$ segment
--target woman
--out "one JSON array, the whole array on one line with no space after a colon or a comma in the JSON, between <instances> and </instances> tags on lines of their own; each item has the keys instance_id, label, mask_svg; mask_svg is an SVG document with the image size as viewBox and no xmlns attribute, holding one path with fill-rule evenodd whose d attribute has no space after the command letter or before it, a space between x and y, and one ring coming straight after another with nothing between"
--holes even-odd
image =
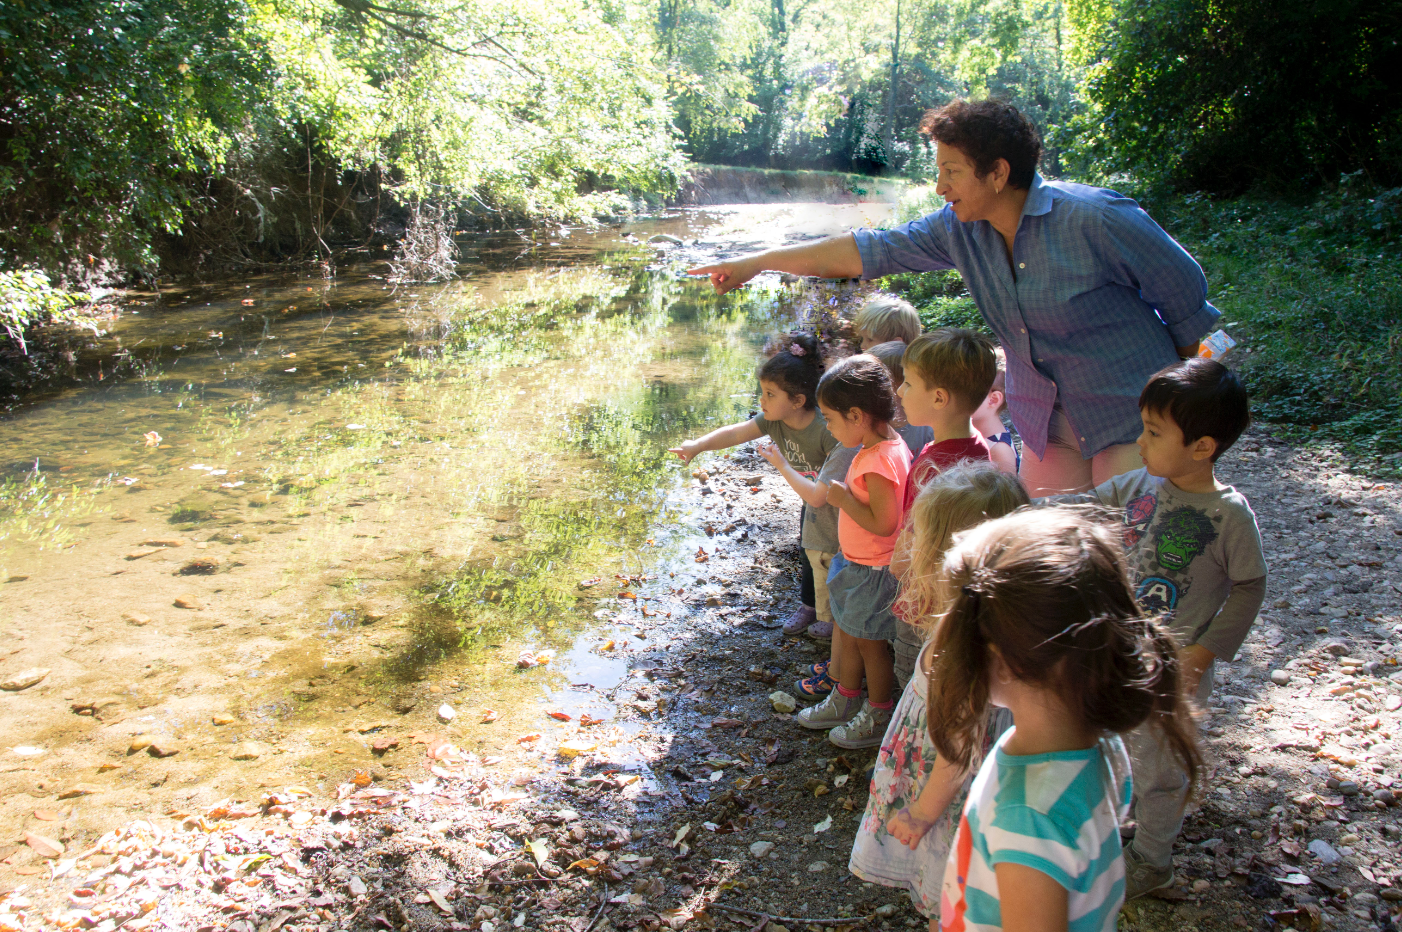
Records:
<instances>
[{"instance_id":1,"label":"woman","mask_svg":"<svg viewBox=\"0 0 1402 932\"><path fill-rule=\"evenodd\" d=\"M766 269L816 277L872 279L900 272L957 269L1007 355L1007 399L1010 416L1025 444L1020 474L1032 497L1084 490L1141 465L1134 441L1142 430L1136 400L1148 377L1167 363L1196 354L1198 342L1221 314L1206 301L1206 280L1199 265L1133 201L1105 188L1044 180L1036 171L1042 144L1034 126L1012 106L1001 101L957 101L925 115L919 130L936 142L941 210L892 230L859 230L806 245L773 250L690 271L709 276L717 291L725 294Z\"/></svg>"}]
</instances>

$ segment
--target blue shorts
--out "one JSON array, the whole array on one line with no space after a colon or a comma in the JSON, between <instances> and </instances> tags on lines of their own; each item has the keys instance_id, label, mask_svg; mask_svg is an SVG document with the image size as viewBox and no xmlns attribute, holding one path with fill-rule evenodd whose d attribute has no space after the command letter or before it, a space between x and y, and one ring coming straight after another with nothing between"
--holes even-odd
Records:
<instances>
[{"instance_id":1,"label":"blue shorts","mask_svg":"<svg viewBox=\"0 0 1402 932\"><path fill-rule=\"evenodd\" d=\"M887 567L875 567L850 562L840 553L833 558L828 578L828 590L834 622L846 635L867 640L893 640L897 633L897 619L891 609L900 588L898 582Z\"/></svg>"}]
</instances>

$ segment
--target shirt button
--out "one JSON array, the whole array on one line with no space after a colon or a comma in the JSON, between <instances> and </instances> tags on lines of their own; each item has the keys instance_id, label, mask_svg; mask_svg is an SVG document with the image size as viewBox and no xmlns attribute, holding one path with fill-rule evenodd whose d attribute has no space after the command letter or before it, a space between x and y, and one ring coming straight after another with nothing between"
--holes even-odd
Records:
<instances>
[{"instance_id":1,"label":"shirt button","mask_svg":"<svg viewBox=\"0 0 1402 932\"><path fill-rule=\"evenodd\" d=\"M1021 333L1026 334L1026 332L1027 332L1025 328L1021 328L1020 331Z\"/></svg>"},{"instance_id":2,"label":"shirt button","mask_svg":"<svg viewBox=\"0 0 1402 932\"><path fill-rule=\"evenodd\" d=\"M1021 269L1025 269L1025 263L1019 263L1019 268Z\"/></svg>"},{"instance_id":3,"label":"shirt button","mask_svg":"<svg viewBox=\"0 0 1402 932\"><path fill-rule=\"evenodd\" d=\"M1085 443L1086 439L1084 436L1080 438L1081 441Z\"/></svg>"}]
</instances>

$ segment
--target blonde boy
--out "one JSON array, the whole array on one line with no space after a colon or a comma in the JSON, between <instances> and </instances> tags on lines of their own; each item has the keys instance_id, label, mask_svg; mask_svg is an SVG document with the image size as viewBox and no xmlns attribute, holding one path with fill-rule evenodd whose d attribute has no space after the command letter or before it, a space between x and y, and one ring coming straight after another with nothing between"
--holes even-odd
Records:
<instances>
[{"instance_id":1,"label":"blonde boy","mask_svg":"<svg viewBox=\"0 0 1402 932\"><path fill-rule=\"evenodd\" d=\"M860 342L860 348L864 352L879 344L894 341L900 341L908 345L920 335L922 329L919 317L912 305L901 299L888 295L876 295L869 299L853 318L853 326Z\"/></svg>"}]
</instances>

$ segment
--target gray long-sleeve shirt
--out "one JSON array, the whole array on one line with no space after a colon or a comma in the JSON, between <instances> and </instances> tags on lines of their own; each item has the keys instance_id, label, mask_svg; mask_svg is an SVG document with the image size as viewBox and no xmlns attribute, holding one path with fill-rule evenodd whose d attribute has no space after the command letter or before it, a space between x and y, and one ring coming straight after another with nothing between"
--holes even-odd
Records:
<instances>
[{"instance_id":1,"label":"gray long-sleeve shirt","mask_svg":"<svg viewBox=\"0 0 1402 932\"><path fill-rule=\"evenodd\" d=\"M1188 493L1142 468L1113 478L1083 496L1058 496L1051 500L1060 504L1075 501L1094 502L1123 512L1124 540L1138 600L1146 610L1163 613L1179 645L1199 644L1223 660L1233 660L1264 602L1266 569L1257 521L1246 499L1233 488L1204 493Z\"/></svg>"}]
</instances>

